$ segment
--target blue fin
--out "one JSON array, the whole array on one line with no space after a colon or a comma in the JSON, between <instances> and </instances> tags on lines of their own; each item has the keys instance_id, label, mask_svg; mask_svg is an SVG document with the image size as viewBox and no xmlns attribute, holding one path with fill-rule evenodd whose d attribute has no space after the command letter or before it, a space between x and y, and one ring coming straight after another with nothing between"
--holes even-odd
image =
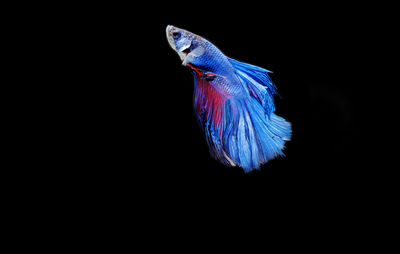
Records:
<instances>
[{"instance_id":1,"label":"blue fin","mask_svg":"<svg viewBox=\"0 0 400 254\"><path fill-rule=\"evenodd\" d=\"M249 96L239 97L227 97L219 93L205 80L195 76L195 108L200 124L204 131L210 150L212 156L226 165L231 166L240 166L247 172L257 169L264 163L278 156L284 156L282 151L286 141L290 140L291 134L291 124L284 119L274 114L275 108L272 95L276 94L276 88L272 82L268 75L269 71L256 66L229 59L234 68L236 74L242 83L243 87L249 92Z\"/></svg>"},{"instance_id":2,"label":"blue fin","mask_svg":"<svg viewBox=\"0 0 400 254\"><path fill-rule=\"evenodd\" d=\"M291 124L284 119L271 112L269 117L265 113L265 108L253 98L251 99L231 99L229 104L225 108L225 121L226 127L223 136L223 146L226 153L230 159L240 166L247 172L253 169L258 169L260 165L278 156L284 156L283 151L285 142L291 139Z\"/></svg>"},{"instance_id":3,"label":"blue fin","mask_svg":"<svg viewBox=\"0 0 400 254\"><path fill-rule=\"evenodd\" d=\"M250 98L246 99L232 99L230 103L230 110L225 107L226 128L224 132L224 147L229 157L247 172L259 168L260 164L264 163L278 156L284 156L283 151L285 142L291 139L291 124L281 117L274 114L275 108L273 99L273 95L277 93L277 89L268 75L269 71L259 67L228 58L235 69L235 73L241 81L243 85L249 92Z\"/></svg>"},{"instance_id":4,"label":"blue fin","mask_svg":"<svg viewBox=\"0 0 400 254\"><path fill-rule=\"evenodd\" d=\"M246 84L248 89L251 96L260 102L265 109L268 116L275 111L275 108L273 99L273 95L277 93L277 89L270 78L268 73L272 73L271 71L261 68L257 66L245 63L229 58L228 59L233 66L238 77L241 79L242 83Z\"/></svg>"}]
</instances>

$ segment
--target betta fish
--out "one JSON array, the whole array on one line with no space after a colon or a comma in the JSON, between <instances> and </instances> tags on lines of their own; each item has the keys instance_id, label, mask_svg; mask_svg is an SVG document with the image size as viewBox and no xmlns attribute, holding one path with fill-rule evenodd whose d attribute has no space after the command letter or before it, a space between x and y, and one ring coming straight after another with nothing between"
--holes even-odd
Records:
<instances>
[{"instance_id":1,"label":"betta fish","mask_svg":"<svg viewBox=\"0 0 400 254\"><path fill-rule=\"evenodd\" d=\"M183 29L168 25L166 29L167 38L170 45L177 53L182 61L182 65L189 67L194 75L194 110L200 125L204 132L209 147L210 153L215 159L228 166L240 166L247 172L257 169L264 163L278 156L284 156L282 151L286 141L290 140L291 134L291 124L283 118L274 114L275 108L273 97L277 93L277 89L269 76L270 71L256 66L238 61L226 56L214 45L204 38Z\"/></svg>"}]
</instances>

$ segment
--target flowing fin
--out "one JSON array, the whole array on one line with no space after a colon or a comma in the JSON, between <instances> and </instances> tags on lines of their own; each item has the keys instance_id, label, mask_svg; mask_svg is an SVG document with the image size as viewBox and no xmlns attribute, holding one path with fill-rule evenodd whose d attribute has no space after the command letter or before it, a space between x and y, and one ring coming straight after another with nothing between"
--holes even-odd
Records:
<instances>
[{"instance_id":1,"label":"flowing fin","mask_svg":"<svg viewBox=\"0 0 400 254\"><path fill-rule=\"evenodd\" d=\"M265 110L260 103L253 98L250 99L232 99L226 102L225 107L224 121L225 127L223 134L223 139L224 149L231 160L248 172L254 169L258 169L260 165L278 156L284 156L283 151L285 142L291 139L291 124L284 119L273 113L267 118Z\"/></svg>"},{"instance_id":2,"label":"flowing fin","mask_svg":"<svg viewBox=\"0 0 400 254\"><path fill-rule=\"evenodd\" d=\"M224 121L226 96L223 95L216 90L215 87L210 84L208 80L203 78L196 70L197 69L191 67L195 78L195 84L194 107L199 123L203 130L209 147L210 154L216 159L228 166L235 166L235 163L224 150L223 137L224 129L226 125Z\"/></svg>"},{"instance_id":3,"label":"flowing fin","mask_svg":"<svg viewBox=\"0 0 400 254\"><path fill-rule=\"evenodd\" d=\"M278 93L276 87L273 83L268 74L273 72L270 71L257 66L245 63L229 58L228 59L233 66L238 77L246 86L251 96L260 102L265 109L268 116L273 112L274 112L275 108L273 99L273 95Z\"/></svg>"},{"instance_id":4,"label":"flowing fin","mask_svg":"<svg viewBox=\"0 0 400 254\"><path fill-rule=\"evenodd\" d=\"M194 96L195 108L199 122L205 133L206 138L212 156L227 166L240 166L247 172L260 167L260 165L278 156L284 156L283 151L285 142L291 139L291 124L284 119L273 113L275 109L272 96L276 93L276 89L268 75L268 71L258 67L239 62L233 59L229 59L235 68L235 72L245 88L249 91L250 96L246 97L230 97L219 92L211 83L204 79L192 68L195 78L195 98Z\"/></svg>"},{"instance_id":5,"label":"flowing fin","mask_svg":"<svg viewBox=\"0 0 400 254\"><path fill-rule=\"evenodd\" d=\"M233 103L236 105L232 108L237 113L231 115L236 115L239 120L237 125L235 120L230 120L233 126L229 127L236 130L224 136L228 153L232 159L240 165L246 171L250 171L255 168L259 168L259 165L268 161L278 156L284 156L283 151L285 142L291 139L291 124L284 119L273 113L275 110L273 95L278 93L276 87L268 75L271 71L249 64L228 58L235 70L236 75L240 80L245 88L249 91L250 98L237 100Z\"/></svg>"}]
</instances>

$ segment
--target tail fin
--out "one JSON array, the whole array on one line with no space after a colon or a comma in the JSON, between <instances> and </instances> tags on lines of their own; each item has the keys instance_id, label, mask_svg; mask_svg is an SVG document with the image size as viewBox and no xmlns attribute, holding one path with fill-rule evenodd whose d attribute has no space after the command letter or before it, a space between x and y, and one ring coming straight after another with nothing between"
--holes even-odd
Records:
<instances>
[{"instance_id":1,"label":"tail fin","mask_svg":"<svg viewBox=\"0 0 400 254\"><path fill-rule=\"evenodd\" d=\"M237 100L230 102L230 108L225 107L225 119L229 116L233 116L230 120L226 119L227 127L224 133L224 148L230 159L240 166L247 172L253 169L258 169L260 165L278 156L284 156L283 151L285 142L291 139L291 124L284 119L271 112L269 117L265 114L265 110L260 103L255 103L254 99L249 101Z\"/></svg>"},{"instance_id":2,"label":"tail fin","mask_svg":"<svg viewBox=\"0 0 400 254\"><path fill-rule=\"evenodd\" d=\"M195 76L195 109L197 113L199 121L205 132L206 137L210 150L212 156L226 165L231 166L240 166L247 172L260 167L260 165L278 156L283 156L284 143L290 139L291 135L291 124L284 119L274 114L275 108L273 100L273 95L277 93L274 85L268 75L269 71L256 66L229 59L233 67L245 90L249 92L249 96L243 96L239 98L225 96L217 91L208 81Z\"/></svg>"},{"instance_id":3,"label":"tail fin","mask_svg":"<svg viewBox=\"0 0 400 254\"><path fill-rule=\"evenodd\" d=\"M275 85L272 82L268 75L269 71L256 66L229 59L235 70L236 74L241 81L245 88L249 91L250 99L232 100L225 109L226 128L224 134L224 147L230 159L243 168L247 172L255 168L259 168L259 165L268 161L278 156L284 156L283 151L285 142L291 139L291 124L281 117L274 114L275 108L273 100L273 95L277 93Z\"/></svg>"}]
</instances>

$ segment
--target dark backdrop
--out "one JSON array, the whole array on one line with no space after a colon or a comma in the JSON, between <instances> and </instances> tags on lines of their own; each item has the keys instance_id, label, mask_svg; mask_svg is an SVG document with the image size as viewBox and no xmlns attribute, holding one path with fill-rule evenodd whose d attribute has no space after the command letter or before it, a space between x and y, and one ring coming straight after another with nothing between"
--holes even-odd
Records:
<instances>
[{"instance_id":1,"label":"dark backdrop","mask_svg":"<svg viewBox=\"0 0 400 254\"><path fill-rule=\"evenodd\" d=\"M386 118L377 106L388 93L383 80L385 72L378 73L384 61L379 61L377 55L385 54L384 25L374 2L370 9L363 5L351 6L337 2L333 4L277 3L266 2L261 5L238 1L219 5L214 1L150 3L152 7L144 8L136 1L125 5L96 3L54 7L45 5L42 12L52 9L48 17L29 10L33 15L43 19L43 26L32 22L32 34L24 41L36 55L30 58L31 64L38 68L36 79L24 72L19 74L28 78L27 86L41 96L32 93L33 108L24 105L24 111L33 111L32 120L21 127L21 134L30 131L36 142L14 143L31 154L32 160L19 153L14 167L22 160L29 166L14 171L22 177L30 171L27 188L19 190L19 184L7 192L23 191L23 197L32 195L34 201L23 209L24 215L36 211L51 221L52 228L72 229L73 236L81 234L84 243L90 238L92 231L108 239L109 231L120 240L129 238L152 241L146 247L165 246L157 240L164 239L175 247L187 242L194 247L202 246L215 231L218 241L226 235L217 229L228 228L242 237L250 235L254 241L259 232L270 232L279 237L288 233L300 239L304 236L313 243L325 243L307 232L315 232L320 238L333 241L327 247L337 246L339 242L355 242L358 247L365 243L364 235L376 236L374 225L393 225L388 220L385 204L396 204L388 193L395 193L396 183L388 185L389 171L396 172L396 166L387 165L388 152L398 150L376 144L382 140L391 141L393 133L386 128L395 125L396 114ZM246 174L239 168L226 167L211 158L205 139L193 113L193 76L168 44L164 30L169 23L205 37L221 49L227 56L268 69L281 97L275 97L277 113L292 123L293 135L285 150L286 157L272 160L256 171ZM245 225L262 230L233 230ZM48 209L44 212L40 200L43 196ZM36 31L47 26L44 37ZM60 219L69 225L59 227ZM263 243L270 238L260 234ZM14 202L25 204L19 196ZM44 61L46 65L37 64L36 59ZM363 238L360 244L355 240L356 236ZM273 226L274 222L280 225L277 231ZM180 240L184 235L192 241ZM201 243L190 244L200 238ZM38 111L36 104L44 105ZM44 112L44 121L39 117ZM332 232L332 237L323 231ZM39 188L43 193L34 192Z\"/></svg>"},{"instance_id":2,"label":"dark backdrop","mask_svg":"<svg viewBox=\"0 0 400 254\"><path fill-rule=\"evenodd\" d=\"M282 6L270 5L264 8L248 6L226 10L223 6L206 5L181 7L166 5L157 11L126 10L119 8L95 13L79 25L78 36L82 43L76 42L83 57L75 69L85 77L75 83L84 107L79 109L82 125L82 150L87 151L82 157L88 159L88 168L96 164L95 174L105 178L125 180L132 179L155 179L167 182L171 180L189 182L198 179L207 180L233 176L256 177L263 180L265 184L285 188L329 187L338 192L341 187L361 182L373 173L369 167L373 153L368 141L370 127L365 125L369 116L366 107L372 108L370 98L373 85L370 65L373 54L368 43L373 26L368 13L348 6ZM285 150L286 157L273 160L262 166L260 170L246 174L239 168L227 168L210 157L207 145L193 112L193 77L190 71L181 65L179 57L169 46L165 34L165 27L169 24L183 28L206 38L222 50L227 56L271 70L271 76L277 87L281 98L275 97L277 113L292 123L293 135Z\"/></svg>"}]
</instances>

